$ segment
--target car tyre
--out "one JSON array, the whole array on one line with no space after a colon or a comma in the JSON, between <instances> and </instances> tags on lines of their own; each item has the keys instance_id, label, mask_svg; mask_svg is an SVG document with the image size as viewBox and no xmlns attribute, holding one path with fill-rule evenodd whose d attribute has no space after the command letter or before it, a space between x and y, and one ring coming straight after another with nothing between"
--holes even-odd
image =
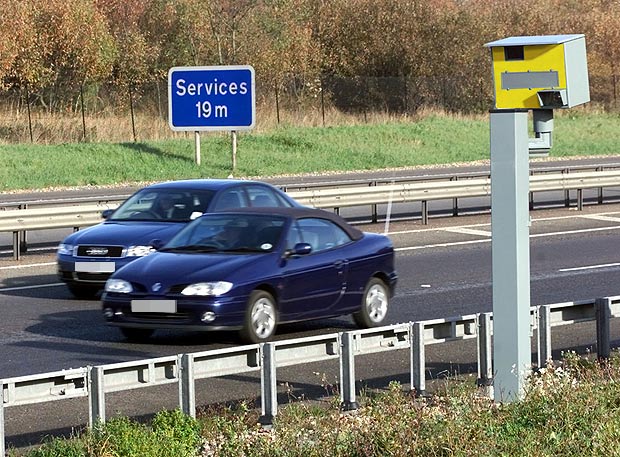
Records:
<instances>
[{"instance_id":1,"label":"car tyre","mask_svg":"<svg viewBox=\"0 0 620 457\"><path fill-rule=\"evenodd\" d=\"M133 328L129 327L120 327L120 331L127 340L135 342L144 342L148 340L152 335L154 333L154 329Z\"/></svg>"},{"instance_id":2,"label":"car tyre","mask_svg":"<svg viewBox=\"0 0 620 457\"><path fill-rule=\"evenodd\" d=\"M385 282L378 278L374 277L370 279L365 288L362 301L362 305L359 311L353 314L353 318L356 324L362 328L369 328L378 326L383 323L387 314L389 307L389 301L390 295L389 290Z\"/></svg>"},{"instance_id":3,"label":"car tyre","mask_svg":"<svg viewBox=\"0 0 620 457\"><path fill-rule=\"evenodd\" d=\"M276 303L274 297L268 292L261 290L256 290L251 293L248 301L243 326L240 335L243 342L250 343L259 343L268 341L274 335L278 320Z\"/></svg>"},{"instance_id":4,"label":"car tyre","mask_svg":"<svg viewBox=\"0 0 620 457\"><path fill-rule=\"evenodd\" d=\"M67 284L68 289L75 298L84 299L96 299L98 293L101 289L101 287L96 287L83 285L73 284Z\"/></svg>"}]
</instances>

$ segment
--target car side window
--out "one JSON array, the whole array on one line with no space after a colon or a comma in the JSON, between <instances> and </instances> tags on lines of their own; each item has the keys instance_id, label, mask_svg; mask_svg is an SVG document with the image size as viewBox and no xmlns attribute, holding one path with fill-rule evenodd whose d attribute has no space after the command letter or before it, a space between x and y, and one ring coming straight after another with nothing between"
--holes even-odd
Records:
<instances>
[{"instance_id":1,"label":"car side window","mask_svg":"<svg viewBox=\"0 0 620 457\"><path fill-rule=\"evenodd\" d=\"M276 192L272 189L266 186L256 185L250 185L246 187L252 207L291 207L290 203L284 199Z\"/></svg>"},{"instance_id":2,"label":"car side window","mask_svg":"<svg viewBox=\"0 0 620 457\"><path fill-rule=\"evenodd\" d=\"M328 220L316 218L306 218L298 221L301 238L304 242L309 243L312 247L312 252L318 252L330 249L350 242L351 240L347 233L334 223Z\"/></svg>"},{"instance_id":3,"label":"car side window","mask_svg":"<svg viewBox=\"0 0 620 457\"><path fill-rule=\"evenodd\" d=\"M286 249L291 251L295 246L297 244L303 242L303 238L302 237L300 228L298 224L293 224L290 228L287 238L287 242Z\"/></svg>"},{"instance_id":4,"label":"car side window","mask_svg":"<svg viewBox=\"0 0 620 457\"><path fill-rule=\"evenodd\" d=\"M215 204L214 211L216 211L233 208L237 208L248 207L247 202L242 188L232 188L224 191L219 195Z\"/></svg>"}]
</instances>

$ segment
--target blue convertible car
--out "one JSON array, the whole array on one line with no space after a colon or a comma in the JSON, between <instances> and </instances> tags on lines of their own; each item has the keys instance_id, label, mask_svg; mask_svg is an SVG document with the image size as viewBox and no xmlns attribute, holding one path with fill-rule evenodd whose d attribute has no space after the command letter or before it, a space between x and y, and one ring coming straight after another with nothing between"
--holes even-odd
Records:
<instances>
[{"instance_id":1,"label":"blue convertible car","mask_svg":"<svg viewBox=\"0 0 620 457\"><path fill-rule=\"evenodd\" d=\"M351 314L360 327L374 327L384 322L397 280L394 264L394 249L388 237L359 231L333 213L307 208L258 208L228 211L203 215L186 226L165 245L154 240L157 252L132 262L114 273L106 283L102 301L103 315L109 325L118 326L127 338L139 340L149 338L155 329L217 330L222 329L238 329L244 342L265 342L274 334L277 324Z\"/></svg>"},{"instance_id":2,"label":"blue convertible car","mask_svg":"<svg viewBox=\"0 0 620 457\"><path fill-rule=\"evenodd\" d=\"M105 221L100 224L74 233L65 238L58 247L57 260L59 278L64 281L75 296L89 298L95 296L113 272L132 261L153 251L148 242L156 238L166 242L187 223L204 213L239 207L292 207L300 205L279 189L264 182L236 180L197 179L193 180L173 181L151 185L138 191L130 197L115 211L109 210L104 212Z\"/></svg>"}]
</instances>

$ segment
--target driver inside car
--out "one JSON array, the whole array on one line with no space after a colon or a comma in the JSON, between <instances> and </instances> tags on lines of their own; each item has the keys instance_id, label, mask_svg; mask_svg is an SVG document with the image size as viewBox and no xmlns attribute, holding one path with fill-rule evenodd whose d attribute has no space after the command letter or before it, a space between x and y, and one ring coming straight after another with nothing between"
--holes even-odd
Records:
<instances>
[{"instance_id":1,"label":"driver inside car","mask_svg":"<svg viewBox=\"0 0 620 457\"><path fill-rule=\"evenodd\" d=\"M163 219L172 219L174 210L175 210L174 201L169 195L163 195L158 198L153 207L153 212Z\"/></svg>"}]
</instances>

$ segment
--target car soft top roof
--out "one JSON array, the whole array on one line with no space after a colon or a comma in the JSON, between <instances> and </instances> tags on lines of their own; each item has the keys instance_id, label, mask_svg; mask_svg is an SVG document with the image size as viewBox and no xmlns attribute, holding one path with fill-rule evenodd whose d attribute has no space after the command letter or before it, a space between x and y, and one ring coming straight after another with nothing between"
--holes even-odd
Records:
<instances>
[{"instance_id":1,"label":"car soft top roof","mask_svg":"<svg viewBox=\"0 0 620 457\"><path fill-rule=\"evenodd\" d=\"M334 213L315 208L303 207L257 207L255 208L245 208L229 209L221 211L226 213L245 214L266 214L277 215L289 218L297 219L308 218L321 218L333 222L344 230L352 239L357 240L363 237L363 232L347 223L342 217ZM201 217L209 217L207 216L218 213L210 213Z\"/></svg>"}]
</instances>

